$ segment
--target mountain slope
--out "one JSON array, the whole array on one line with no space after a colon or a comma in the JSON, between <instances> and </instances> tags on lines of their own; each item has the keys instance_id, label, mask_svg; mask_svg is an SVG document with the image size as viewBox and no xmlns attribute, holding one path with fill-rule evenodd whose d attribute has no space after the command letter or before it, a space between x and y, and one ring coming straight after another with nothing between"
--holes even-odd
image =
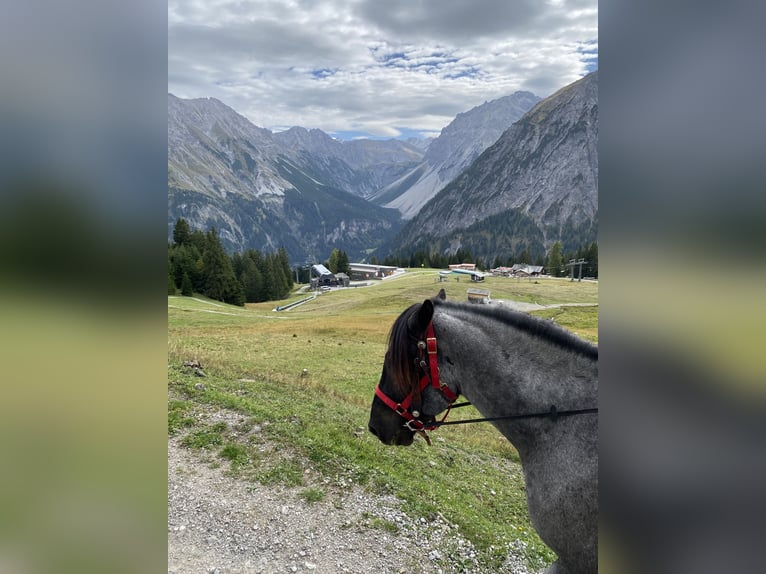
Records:
<instances>
[{"instance_id":1,"label":"mountain slope","mask_svg":"<svg viewBox=\"0 0 766 574\"><path fill-rule=\"evenodd\" d=\"M406 220L414 217L426 202L471 164L484 150L497 141L504 131L541 99L530 92L520 92L485 103L457 116L429 146L422 162L371 197L376 203L398 209Z\"/></svg>"},{"instance_id":2,"label":"mountain slope","mask_svg":"<svg viewBox=\"0 0 766 574\"><path fill-rule=\"evenodd\" d=\"M337 141L324 132L317 129L308 130L301 127L294 127L285 131L274 134L274 138L294 160L305 166L321 181L362 197L366 197L395 180L420 162L423 157L423 151L409 143L397 140L367 140Z\"/></svg>"},{"instance_id":3,"label":"mountain slope","mask_svg":"<svg viewBox=\"0 0 766 574\"><path fill-rule=\"evenodd\" d=\"M517 242L534 244L536 251L562 239L565 249L573 249L596 238L597 216L598 159L597 154L598 116L597 72L594 72L538 103L507 131L472 164L432 199L404 229L391 244L392 251L400 252L423 248L453 251L462 246L472 233L480 229L485 236L492 229L486 221L492 216L525 219L524 232L517 236ZM490 241L473 255L491 258L508 255ZM534 223L536 231L530 231L528 222Z\"/></svg>"},{"instance_id":4,"label":"mountain slope","mask_svg":"<svg viewBox=\"0 0 766 574\"><path fill-rule=\"evenodd\" d=\"M322 261L334 247L345 250L350 257L357 258L391 237L401 226L398 212L376 206L334 184L345 177L354 178L354 170L342 161L337 170L343 174L332 179L320 169L323 158L307 158L267 130L255 126L245 118L215 99L182 100L168 94L168 234L178 216L187 219L192 227L204 229L215 226L224 245L231 251L249 248L272 250L284 245L292 262ZM420 154L409 146L401 155Z\"/></svg>"}]
</instances>

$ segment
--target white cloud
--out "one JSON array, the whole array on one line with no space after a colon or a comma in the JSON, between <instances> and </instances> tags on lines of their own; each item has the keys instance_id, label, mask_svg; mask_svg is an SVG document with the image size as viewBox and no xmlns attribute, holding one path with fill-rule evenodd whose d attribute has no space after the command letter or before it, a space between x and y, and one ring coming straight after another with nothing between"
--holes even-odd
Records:
<instances>
[{"instance_id":1,"label":"white cloud","mask_svg":"<svg viewBox=\"0 0 766 574\"><path fill-rule=\"evenodd\" d=\"M309 0L170 0L168 7L168 90L181 98L215 96L263 128L276 129L282 126L299 125L331 132L352 131L395 137L402 128L437 134L457 114L492 99L524 89L543 97L586 74L588 61L598 54L596 2L560 0L553 2L492 0L425 0L415 3L410 0L313 1Z\"/></svg>"}]
</instances>

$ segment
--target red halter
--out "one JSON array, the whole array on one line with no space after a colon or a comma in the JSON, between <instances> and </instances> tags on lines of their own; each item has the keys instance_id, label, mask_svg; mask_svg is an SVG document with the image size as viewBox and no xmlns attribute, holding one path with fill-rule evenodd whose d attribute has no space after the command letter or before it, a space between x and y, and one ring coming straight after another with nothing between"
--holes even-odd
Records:
<instances>
[{"instance_id":1,"label":"red halter","mask_svg":"<svg viewBox=\"0 0 766 574\"><path fill-rule=\"evenodd\" d=\"M411 393L399 404L389 397L381 390L380 385L376 386L375 393L385 404L395 411L407 421L405 425L410 429L419 433L431 444L425 431L437 428L438 424L425 425L419 418L421 413L410 408L414 397L417 396L418 402L423 391L429 386L441 392L448 401L450 407L458 397L448 386L440 381L437 357L437 345L433 325L429 323L426 333L426 340L418 342L420 360L418 364L423 371L423 375L420 380L418 388L413 388ZM423 353L424 349L428 355L428 364L424 361ZM449 412L449 407L442 419L442 423Z\"/></svg>"}]
</instances>

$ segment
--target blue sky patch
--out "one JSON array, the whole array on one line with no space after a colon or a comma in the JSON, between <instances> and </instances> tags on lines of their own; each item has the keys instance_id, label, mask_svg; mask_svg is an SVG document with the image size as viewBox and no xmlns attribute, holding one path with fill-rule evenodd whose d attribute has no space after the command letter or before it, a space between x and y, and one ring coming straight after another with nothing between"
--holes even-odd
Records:
<instances>
[{"instance_id":1,"label":"blue sky patch","mask_svg":"<svg viewBox=\"0 0 766 574\"><path fill-rule=\"evenodd\" d=\"M338 70L337 68L333 69L327 68L321 68L319 69L311 70L311 74L315 79L322 79L334 75Z\"/></svg>"}]
</instances>

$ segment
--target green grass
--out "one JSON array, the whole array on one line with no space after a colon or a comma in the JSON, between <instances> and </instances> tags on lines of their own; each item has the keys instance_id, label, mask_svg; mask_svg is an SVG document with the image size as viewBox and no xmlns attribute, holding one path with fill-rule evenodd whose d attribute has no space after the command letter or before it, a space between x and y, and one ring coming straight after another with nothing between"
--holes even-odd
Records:
<instances>
[{"instance_id":1,"label":"green grass","mask_svg":"<svg viewBox=\"0 0 766 574\"><path fill-rule=\"evenodd\" d=\"M281 461L257 472L256 476L261 483L268 485L282 484L289 487L303 486L304 485L301 465L298 461L290 459Z\"/></svg>"},{"instance_id":2,"label":"green grass","mask_svg":"<svg viewBox=\"0 0 766 574\"><path fill-rule=\"evenodd\" d=\"M585 339L596 343L598 339L598 306L590 306L588 307L562 307L532 311L530 314L555 321L558 324Z\"/></svg>"},{"instance_id":3,"label":"green grass","mask_svg":"<svg viewBox=\"0 0 766 574\"><path fill-rule=\"evenodd\" d=\"M195 424L195 419L187 414L192 405L187 401L169 400L168 405L168 433L172 436L178 434L182 429L191 427Z\"/></svg>"},{"instance_id":4,"label":"green grass","mask_svg":"<svg viewBox=\"0 0 766 574\"><path fill-rule=\"evenodd\" d=\"M274 313L275 303L250 304L243 308L179 297L168 297L169 394L168 433L181 435L184 446L216 452L241 479L300 488L306 502L318 502L328 489L342 489L356 483L374 494L394 494L406 501L405 508L414 518L427 517L438 511L458 526L461 534L473 542L487 567L497 566L504 558L504 548L517 540L524 544L530 566L537 569L555 557L541 541L530 524L517 452L491 425L460 425L433 432L431 448L419 439L409 448L386 447L366 430L369 408L380 371L388 331L395 318L409 305L432 296L443 286L449 299L464 301L471 281L438 283L436 270L416 271L397 279L380 282L371 287L328 292L292 310ZM568 303L598 303L598 283L551 279L534 281L490 277L480 287L491 290L493 299L512 299L543 304ZM597 307L564 307L536 312L593 341L597 341ZM240 425L210 424L197 413L223 408L244 420ZM181 364L188 359L199 359L208 378L200 379ZM451 414L451 420L478 416L471 406ZM262 429L257 435L248 431L256 424ZM299 294L280 304L303 297ZM205 389L194 387L202 380Z\"/></svg>"},{"instance_id":5,"label":"green grass","mask_svg":"<svg viewBox=\"0 0 766 574\"><path fill-rule=\"evenodd\" d=\"M247 448L243 445L233 442L229 442L221 449L220 454L221 457L229 460L233 466L239 466L243 464L246 464L249 458Z\"/></svg>"},{"instance_id":6,"label":"green grass","mask_svg":"<svg viewBox=\"0 0 766 574\"><path fill-rule=\"evenodd\" d=\"M214 425L203 425L197 428L184 437L182 441L182 445L193 449L202 449L211 450L212 448L223 444L224 438L223 433L226 429L226 423L218 423Z\"/></svg>"},{"instance_id":7,"label":"green grass","mask_svg":"<svg viewBox=\"0 0 766 574\"><path fill-rule=\"evenodd\" d=\"M325 496L325 493L323 489L314 487L310 487L304 489L300 494L305 501L310 504L324 500Z\"/></svg>"},{"instance_id":8,"label":"green grass","mask_svg":"<svg viewBox=\"0 0 766 574\"><path fill-rule=\"evenodd\" d=\"M369 527L387 532L393 534L399 533L399 527L393 522L389 520L373 516L366 512L362 513L362 515Z\"/></svg>"}]
</instances>

